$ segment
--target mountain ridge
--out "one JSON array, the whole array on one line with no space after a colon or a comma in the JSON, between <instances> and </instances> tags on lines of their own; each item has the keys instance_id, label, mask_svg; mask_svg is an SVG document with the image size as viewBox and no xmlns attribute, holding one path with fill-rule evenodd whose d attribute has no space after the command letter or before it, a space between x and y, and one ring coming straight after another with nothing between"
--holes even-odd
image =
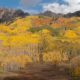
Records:
<instances>
[{"instance_id":1,"label":"mountain ridge","mask_svg":"<svg viewBox=\"0 0 80 80\"><path fill-rule=\"evenodd\" d=\"M16 17L25 17L25 16L29 16L30 14L29 12L25 12L22 10L21 9L9 9L9 8L0 8L0 23L11 21L10 20L15 19ZM38 15L38 16L48 16L48 17L54 17L55 19L60 17L66 17L66 18L69 18L69 17L80 17L80 11L77 11L73 13L68 13L68 14L58 14L54 12L51 12L51 11L45 11L46 12L38 13L38 14L35 14L35 15ZM33 15L34 15L34 14Z\"/></svg>"}]
</instances>

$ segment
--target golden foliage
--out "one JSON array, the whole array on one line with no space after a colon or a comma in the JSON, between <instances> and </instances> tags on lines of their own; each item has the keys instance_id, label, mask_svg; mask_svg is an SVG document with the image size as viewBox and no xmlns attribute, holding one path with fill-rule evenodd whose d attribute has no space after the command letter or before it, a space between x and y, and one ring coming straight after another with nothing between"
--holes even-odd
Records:
<instances>
[{"instance_id":1,"label":"golden foliage","mask_svg":"<svg viewBox=\"0 0 80 80\"><path fill-rule=\"evenodd\" d=\"M32 59L27 55L23 54L19 55L21 54L18 55L14 54L8 54L8 56L7 54L5 58L5 56L0 56L1 67L2 65L3 67L7 64L11 64L12 62L15 63L22 65L20 66L23 67L28 63L32 62Z\"/></svg>"},{"instance_id":2,"label":"golden foliage","mask_svg":"<svg viewBox=\"0 0 80 80\"><path fill-rule=\"evenodd\" d=\"M64 37L69 38L78 38L78 36L75 31L71 30L66 30L64 34Z\"/></svg>"},{"instance_id":3,"label":"golden foliage","mask_svg":"<svg viewBox=\"0 0 80 80\"><path fill-rule=\"evenodd\" d=\"M68 60L68 56L66 54L64 55L59 52L60 51L55 51L53 52L45 53L43 54L43 58L44 62L51 62L55 63L56 62L67 61Z\"/></svg>"},{"instance_id":4,"label":"golden foliage","mask_svg":"<svg viewBox=\"0 0 80 80\"><path fill-rule=\"evenodd\" d=\"M64 53L60 52L65 48L63 47L66 47L67 48L63 51L68 52L66 51L68 47L67 43L68 43L72 44L71 43L75 44L76 42L79 43L80 43L80 38L79 40L80 34L80 21L79 23L80 18L79 17L75 18L77 17L69 18L65 18L61 17L57 19L56 20L50 17L31 16L29 16L22 18L18 18L14 21L8 25L2 24L0 24L0 48L1 52L2 50L6 52L6 50L8 54L7 54L5 58L2 54L4 54L3 51L0 55L2 56L0 56L0 60L2 63L2 65L9 63L15 62L21 64L19 65L25 66L27 62L32 62L32 56L35 57L37 63L38 61L39 63L39 54L40 52L43 53L43 61L46 62L57 62L64 61L68 60L68 56ZM23 54L15 55L17 54L16 50L15 51L16 53L12 54L9 53L10 49L13 49L14 46L17 50L20 46L20 49L22 49L26 48L23 53L28 53L27 51L25 52L25 50L27 50L30 51L28 49L28 47L30 47L29 49L33 51L32 52L28 52L32 55L25 54L21 53ZM32 27L37 27L36 30L39 27L40 30L38 30L33 33L29 31L30 28L34 28ZM78 66L75 70L76 74L80 74L77 72L80 70ZM58 44L58 40L59 42L60 40L65 44L67 44L64 46L63 44ZM59 32L58 33L58 35L54 36L53 33ZM70 47L71 49L73 45L70 45ZM38 45L36 49L35 45ZM59 36L60 33L62 36ZM5 48L8 47L9 49ZM60 47L58 46L61 45ZM47 27L48 26L50 27ZM59 31L60 29L60 32Z\"/></svg>"}]
</instances>

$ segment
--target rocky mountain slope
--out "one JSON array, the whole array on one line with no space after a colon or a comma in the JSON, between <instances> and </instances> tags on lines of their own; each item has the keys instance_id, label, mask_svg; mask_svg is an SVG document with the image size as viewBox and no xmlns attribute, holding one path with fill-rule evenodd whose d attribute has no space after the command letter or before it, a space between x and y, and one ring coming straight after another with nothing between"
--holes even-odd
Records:
<instances>
[{"instance_id":1,"label":"rocky mountain slope","mask_svg":"<svg viewBox=\"0 0 80 80\"><path fill-rule=\"evenodd\" d=\"M79 17L80 15L80 11L77 11L73 13L63 14L57 14L53 12L49 11L46 11L40 14L41 15L52 17Z\"/></svg>"},{"instance_id":2,"label":"rocky mountain slope","mask_svg":"<svg viewBox=\"0 0 80 80\"><path fill-rule=\"evenodd\" d=\"M80 11L77 11L73 13L69 13L63 16L67 17L75 17L73 16L78 17L80 17Z\"/></svg>"},{"instance_id":3,"label":"rocky mountain slope","mask_svg":"<svg viewBox=\"0 0 80 80\"><path fill-rule=\"evenodd\" d=\"M46 11L44 12L39 14L39 15L52 17L60 17L64 15L60 14L57 14L50 11Z\"/></svg>"},{"instance_id":4,"label":"rocky mountain slope","mask_svg":"<svg viewBox=\"0 0 80 80\"><path fill-rule=\"evenodd\" d=\"M18 9L19 10L12 9L0 8L0 22L3 22L8 21L15 18L16 17L23 17L29 15L29 13L24 13L22 10Z\"/></svg>"},{"instance_id":5,"label":"rocky mountain slope","mask_svg":"<svg viewBox=\"0 0 80 80\"><path fill-rule=\"evenodd\" d=\"M15 10L15 9L1 8L0 9L0 23L3 22L7 22L12 19L15 19L17 17L24 17L30 15L27 11L25 14L25 12L19 9ZM69 13L64 15L62 14L57 14L50 11L46 11L38 14L36 15L43 16L47 16L56 18L63 17L74 17L72 16L76 17L79 17L80 15L80 11L77 11L73 13Z\"/></svg>"}]
</instances>

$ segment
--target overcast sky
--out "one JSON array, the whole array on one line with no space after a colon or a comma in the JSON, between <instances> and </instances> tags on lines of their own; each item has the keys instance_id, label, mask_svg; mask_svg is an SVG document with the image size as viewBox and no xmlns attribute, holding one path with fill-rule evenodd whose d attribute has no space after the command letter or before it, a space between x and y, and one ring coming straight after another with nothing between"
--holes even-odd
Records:
<instances>
[{"instance_id":1,"label":"overcast sky","mask_svg":"<svg viewBox=\"0 0 80 80\"><path fill-rule=\"evenodd\" d=\"M31 12L32 13L36 13L46 11L48 10L56 13L64 13L62 14L70 13L80 10L80 0L0 0L0 7L11 8L19 8L24 10L25 11Z\"/></svg>"}]
</instances>

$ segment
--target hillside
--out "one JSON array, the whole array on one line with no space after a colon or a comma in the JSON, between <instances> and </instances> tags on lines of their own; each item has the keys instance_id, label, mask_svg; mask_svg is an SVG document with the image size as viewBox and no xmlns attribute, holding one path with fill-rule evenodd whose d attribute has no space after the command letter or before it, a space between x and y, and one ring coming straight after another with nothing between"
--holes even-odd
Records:
<instances>
[{"instance_id":1,"label":"hillside","mask_svg":"<svg viewBox=\"0 0 80 80\"><path fill-rule=\"evenodd\" d=\"M0 13L4 13L6 14L2 14L3 16L0 14L1 18L0 29L0 66L1 72L8 71L16 71L25 70L28 64L31 63L40 63L41 65L44 63L50 63L55 65L56 66L60 64L60 63L69 64L70 64L69 68L72 76L79 76L80 78L80 63L78 62L80 59L79 60L80 54L80 16L65 17L59 14L54 14L52 15L53 16L47 16L52 14L52 13L51 13L45 16L43 14L35 15L28 15L21 11L20 12L16 11L11 11L6 12L6 10ZM9 15L5 17L4 15L8 15L7 14ZM56 15L55 17L53 15L54 15ZM76 63L73 62L76 61ZM7 20L8 18L8 22Z\"/></svg>"}]
</instances>

